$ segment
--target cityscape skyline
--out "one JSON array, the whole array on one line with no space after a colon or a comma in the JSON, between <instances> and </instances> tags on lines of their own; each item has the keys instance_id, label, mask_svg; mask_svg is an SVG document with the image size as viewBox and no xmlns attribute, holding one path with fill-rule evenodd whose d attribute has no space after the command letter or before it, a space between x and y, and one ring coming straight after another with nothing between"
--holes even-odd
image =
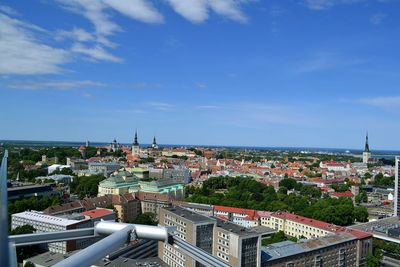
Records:
<instances>
[{"instance_id":1,"label":"cityscape skyline","mask_svg":"<svg viewBox=\"0 0 400 267\"><path fill-rule=\"evenodd\" d=\"M49 145L52 143L58 143L60 144L65 143L65 145L78 144L85 144L106 145L115 142L120 145L127 146L131 146L136 140L140 140L139 133L135 129L135 134L131 141L123 141L121 142L118 138L114 136L111 141L97 140L61 140L57 139L51 140L38 140L16 139L0 139L0 141L5 142L13 143L14 142L23 143L26 145L30 143L39 143L45 146ZM250 148L260 148L271 149L275 148L280 149L286 148L299 149L325 149L342 150L349 149L354 150L360 152L364 151L365 153L365 148L349 147L323 147L301 146L278 146L246 145L241 145L233 144L223 145L192 143L160 143L156 143L162 147L177 146L187 146L210 147ZM139 142L139 146L152 146L158 137L154 134L151 138L151 142L149 141ZM392 149L382 149L376 148L371 151L380 152L396 152L400 150ZM146 140L150 138L145 138ZM46 145L47 142L50 143Z\"/></svg>"},{"instance_id":2,"label":"cityscape skyline","mask_svg":"<svg viewBox=\"0 0 400 267\"><path fill-rule=\"evenodd\" d=\"M0 110L3 124L0 139L77 141L89 139L106 141L117 135L123 143L131 140L130 128L142 129L143 136L163 135L162 143L220 145L354 148L363 147L363 136L368 129L371 136L371 146L375 149L395 150L400 148L400 141L396 136L400 129L398 122L400 99L398 84L399 61L395 57L400 40L398 32L399 18L396 14L397 1L283 1L242 1L224 0L193 5L193 0L186 6L172 0L163 3L141 0L131 7L128 2L107 0L93 2L71 1L37 1L28 3L2 0L0 4L1 41L0 48L4 64L0 64L0 97L3 101Z\"/></svg>"}]
</instances>

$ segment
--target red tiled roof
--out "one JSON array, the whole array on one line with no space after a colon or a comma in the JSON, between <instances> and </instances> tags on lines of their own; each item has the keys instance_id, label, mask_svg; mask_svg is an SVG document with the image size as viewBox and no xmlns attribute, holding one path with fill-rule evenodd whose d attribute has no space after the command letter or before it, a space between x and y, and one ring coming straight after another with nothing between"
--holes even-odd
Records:
<instances>
[{"instance_id":1,"label":"red tiled roof","mask_svg":"<svg viewBox=\"0 0 400 267\"><path fill-rule=\"evenodd\" d=\"M256 211L255 210L240 208L233 207L221 206L214 205L214 211L220 211L224 212L233 213L245 214L247 215L246 219L249 220L253 220L256 213Z\"/></svg>"},{"instance_id":2,"label":"red tiled roof","mask_svg":"<svg viewBox=\"0 0 400 267\"><path fill-rule=\"evenodd\" d=\"M113 211L108 209L105 209L100 208L92 210L91 210L80 213L82 215L89 216L91 218L97 218L109 215L113 213Z\"/></svg>"},{"instance_id":3,"label":"red tiled roof","mask_svg":"<svg viewBox=\"0 0 400 267\"><path fill-rule=\"evenodd\" d=\"M352 197L354 196L352 192L350 191L346 191L344 192L334 192L333 191L332 196L339 197Z\"/></svg>"}]
</instances>

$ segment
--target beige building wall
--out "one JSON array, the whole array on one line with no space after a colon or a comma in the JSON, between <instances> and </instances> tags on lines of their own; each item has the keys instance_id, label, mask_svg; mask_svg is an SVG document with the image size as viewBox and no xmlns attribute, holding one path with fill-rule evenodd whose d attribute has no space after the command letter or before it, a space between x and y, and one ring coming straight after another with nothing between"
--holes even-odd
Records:
<instances>
[{"instance_id":1,"label":"beige building wall","mask_svg":"<svg viewBox=\"0 0 400 267\"><path fill-rule=\"evenodd\" d=\"M304 237L308 239L322 237L331 233L327 231L316 227L311 226L307 224L303 224L295 221L283 219L271 216L269 217L260 217L260 225L268 227L280 231L284 231L285 234L292 236L297 238Z\"/></svg>"}]
</instances>

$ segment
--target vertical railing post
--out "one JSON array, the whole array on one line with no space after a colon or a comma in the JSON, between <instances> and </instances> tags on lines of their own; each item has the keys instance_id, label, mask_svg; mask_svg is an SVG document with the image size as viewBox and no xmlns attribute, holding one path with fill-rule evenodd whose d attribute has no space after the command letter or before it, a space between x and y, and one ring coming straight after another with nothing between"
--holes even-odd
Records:
<instances>
[{"instance_id":1,"label":"vertical railing post","mask_svg":"<svg viewBox=\"0 0 400 267\"><path fill-rule=\"evenodd\" d=\"M2 266L11 267L10 263L15 261L10 261L9 245L8 240L8 208L7 203L8 203L7 180L7 166L8 152L6 149L1 163L0 174L0 265Z\"/></svg>"}]
</instances>

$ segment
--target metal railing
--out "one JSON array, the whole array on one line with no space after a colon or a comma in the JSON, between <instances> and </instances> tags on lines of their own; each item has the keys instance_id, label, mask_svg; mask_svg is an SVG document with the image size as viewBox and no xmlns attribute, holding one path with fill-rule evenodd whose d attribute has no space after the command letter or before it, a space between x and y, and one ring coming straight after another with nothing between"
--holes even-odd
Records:
<instances>
[{"instance_id":1,"label":"metal railing","mask_svg":"<svg viewBox=\"0 0 400 267\"><path fill-rule=\"evenodd\" d=\"M7 166L8 152L6 149L1 163L0 174L0 262L1 266L12 266L16 264L16 259L14 259L15 251L13 244L8 242L8 208L7 203L8 205L7 178Z\"/></svg>"}]
</instances>

